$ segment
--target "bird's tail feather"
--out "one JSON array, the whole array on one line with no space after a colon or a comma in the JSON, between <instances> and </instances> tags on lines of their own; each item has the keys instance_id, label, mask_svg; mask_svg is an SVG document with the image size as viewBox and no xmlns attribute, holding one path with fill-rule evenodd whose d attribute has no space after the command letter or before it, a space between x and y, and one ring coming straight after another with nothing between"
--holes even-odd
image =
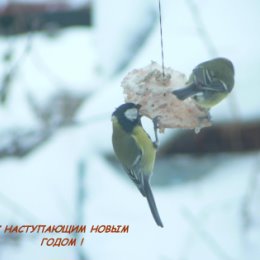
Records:
<instances>
[{"instance_id":1,"label":"bird's tail feather","mask_svg":"<svg viewBox=\"0 0 260 260\"><path fill-rule=\"evenodd\" d=\"M157 209L153 194L151 188L149 181L149 176L144 176L144 189L145 195L147 199L150 209L154 219L158 226L163 227L163 224L159 215L159 213Z\"/></svg>"},{"instance_id":2,"label":"bird's tail feather","mask_svg":"<svg viewBox=\"0 0 260 260\"><path fill-rule=\"evenodd\" d=\"M172 92L178 99L183 100L187 99L187 98L192 96L198 93L199 92L200 92L196 87L195 85L190 85L184 88L178 89Z\"/></svg>"}]
</instances>

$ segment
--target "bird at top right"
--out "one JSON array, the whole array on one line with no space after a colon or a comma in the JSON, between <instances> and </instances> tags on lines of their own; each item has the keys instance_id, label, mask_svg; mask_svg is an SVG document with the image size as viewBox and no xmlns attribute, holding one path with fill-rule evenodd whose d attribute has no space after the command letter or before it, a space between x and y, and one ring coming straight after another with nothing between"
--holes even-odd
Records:
<instances>
[{"instance_id":1,"label":"bird at top right","mask_svg":"<svg viewBox=\"0 0 260 260\"><path fill-rule=\"evenodd\" d=\"M214 106L224 99L232 90L234 86L234 77L235 73L233 63L229 59L220 57L221 58L215 58L201 63L194 68L184 88L178 89L172 92L179 100L184 100L190 97L201 107L207 110Z\"/></svg>"}]
</instances>

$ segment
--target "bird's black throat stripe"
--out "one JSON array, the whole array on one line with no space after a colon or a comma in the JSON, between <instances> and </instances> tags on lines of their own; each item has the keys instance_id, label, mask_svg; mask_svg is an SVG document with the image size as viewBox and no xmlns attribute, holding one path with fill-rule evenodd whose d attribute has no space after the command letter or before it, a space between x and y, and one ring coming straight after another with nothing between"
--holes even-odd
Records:
<instances>
[{"instance_id":1,"label":"bird's black throat stripe","mask_svg":"<svg viewBox=\"0 0 260 260\"><path fill-rule=\"evenodd\" d=\"M132 121L128 119L123 115L119 115L118 118L119 123L123 128L126 132L131 133L133 130L135 126L140 125L141 127L141 123L140 118L136 118L138 119Z\"/></svg>"}]
</instances>

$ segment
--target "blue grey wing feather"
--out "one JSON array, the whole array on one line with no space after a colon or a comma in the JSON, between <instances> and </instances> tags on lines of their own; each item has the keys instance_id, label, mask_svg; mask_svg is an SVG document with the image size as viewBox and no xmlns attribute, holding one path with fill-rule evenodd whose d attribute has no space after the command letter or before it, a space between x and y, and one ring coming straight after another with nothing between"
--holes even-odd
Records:
<instances>
[{"instance_id":1,"label":"blue grey wing feather","mask_svg":"<svg viewBox=\"0 0 260 260\"><path fill-rule=\"evenodd\" d=\"M196 85L197 89L201 89L201 91L205 91L206 90L216 92L225 92L229 91L225 83L221 80L217 79L212 71L202 67L196 67L193 71L193 78L194 82Z\"/></svg>"},{"instance_id":2,"label":"blue grey wing feather","mask_svg":"<svg viewBox=\"0 0 260 260\"><path fill-rule=\"evenodd\" d=\"M199 87L206 86L211 83L214 77L213 73L207 69L206 69L202 67L196 67L193 71L193 80L195 84Z\"/></svg>"},{"instance_id":3,"label":"blue grey wing feather","mask_svg":"<svg viewBox=\"0 0 260 260\"><path fill-rule=\"evenodd\" d=\"M211 91L214 92L229 92L229 91L226 85L223 81L216 79L214 79L210 84L202 88L205 90Z\"/></svg>"},{"instance_id":4,"label":"blue grey wing feather","mask_svg":"<svg viewBox=\"0 0 260 260\"><path fill-rule=\"evenodd\" d=\"M135 184L142 194L142 195L146 194L144 192L143 170L142 159L142 155L143 157L142 151L132 136L128 136L128 137L124 139L124 149L122 149L120 154L124 153L124 158L129 158L126 160L121 160L124 169L130 178ZM125 149L126 147L129 149Z\"/></svg>"},{"instance_id":5,"label":"blue grey wing feather","mask_svg":"<svg viewBox=\"0 0 260 260\"><path fill-rule=\"evenodd\" d=\"M142 171L141 162L142 154L140 150L140 153L136 159L136 160L131 167L131 168L124 165L125 166L123 166L126 172L130 178L135 184L143 196L145 196L144 187L143 173Z\"/></svg>"}]
</instances>

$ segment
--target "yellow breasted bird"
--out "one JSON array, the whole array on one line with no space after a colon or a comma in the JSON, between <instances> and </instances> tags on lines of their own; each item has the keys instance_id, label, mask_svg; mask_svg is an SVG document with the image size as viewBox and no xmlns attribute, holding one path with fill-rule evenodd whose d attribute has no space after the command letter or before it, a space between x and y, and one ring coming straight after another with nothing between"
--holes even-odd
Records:
<instances>
[{"instance_id":1,"label":"yellow breasted bird","mask_svg":"<svg viewBox=\"0 0 260 260\"><path fill-rule=\"evenodd\" d=\"M152 214L157 225L163 227L163 224L160 218L153 195L150 184L150 181L153 171L156 154L156 143L153 143L151 139L142 126L141 121L141 116L139 112L140 106L132 103L125 103L117 108L113 113L112 116L113 131L112 140L114 151L119 161L130 178L135 184L143 196L146 197Z\"/></svg>"},{"instance_id":2,"label":"yellow breasted bird","mask_svg":"<svg viewBox=\"0 0 260 260\"><path fill-rule=\"evenodd\" d=\"M209 109L213 106L217 104L222 100L232 91L234 84L234 67L231 61L225 58L217 58L201 63L194 68L186 84L187 86L184 88L173 91L172 93L177 96L178 99L183 100L189 97L192 97L198 105L206 109Z\"/></svg>"}]
</instances>

